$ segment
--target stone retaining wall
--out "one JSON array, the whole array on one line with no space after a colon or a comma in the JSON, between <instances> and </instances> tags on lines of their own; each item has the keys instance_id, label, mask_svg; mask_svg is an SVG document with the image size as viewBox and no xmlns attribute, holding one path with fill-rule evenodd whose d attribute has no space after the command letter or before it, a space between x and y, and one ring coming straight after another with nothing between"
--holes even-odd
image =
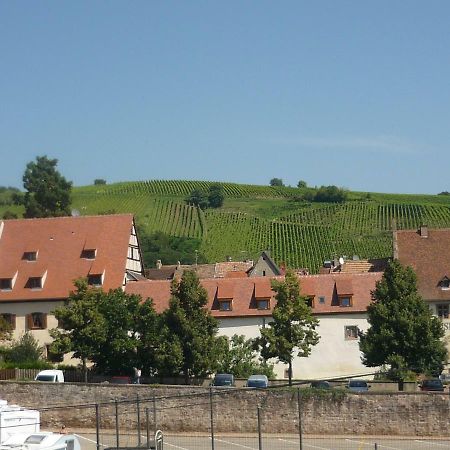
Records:
<instances>
[{"instance_id":1,"label":"stone retaining wall","mask_svg":"<svg viewBox=\"0 0 450 450\"><path fill-rule=\"evenodd\" d=\"M136 400L139 395L139 411L143 428L147 414L153 425L153 413L155 405L157 426L165 431L210 432L210 392L208 388L179 386L115 385L105 384L0 382L0 397L10 403L41 410L42 429L59 428L62 423L71 428L95 428L96 420L95 404L99 404L101 429L114 429L115 423L116 399L120 428L137 428L137 413ZM305 434L356 434L381 435L450 436L450 399L449 394L433 393L374 393L358 394L344 393L340 391L311 395L310 391L301 391L302 427ZM212 396L213 406L214 428L216 432L255 432L257 428L257 407L260 406L263 433L298 433L298 390L244 390L222 389Z\"/></svg>"}]
</instances>

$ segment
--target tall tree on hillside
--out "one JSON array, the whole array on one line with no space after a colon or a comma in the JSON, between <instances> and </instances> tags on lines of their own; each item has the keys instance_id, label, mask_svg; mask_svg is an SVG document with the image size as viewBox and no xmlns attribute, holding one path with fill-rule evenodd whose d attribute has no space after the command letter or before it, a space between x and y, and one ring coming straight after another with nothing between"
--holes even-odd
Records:
<instances>
[{"instance_id":1,"label":"tall tree on hillside","mask_svg":"<svg viewBox=\"0 0 450 450\"><path fill-rule=\"evenodd\" d=\"M194 189L186 200L187 203L198 207L201 209L205 209L209 207L208 197L207 193L200 189Z\"/></svg>"},{"instance_id":2,"label":"tall tree on hillside","mask_svg":"<svg viewBox=\"0 0 450 450\"><path fill-rule=\"evenodd\" d=\"M288 365L289 385L292 385L292 362L295 356L304 357L309 356L312 347L318 343L319 335L315 330L319 322L317 318L313 317L311 309L307 302L307 297L301 296L298 277L293 271L287 271L284 281L272 280L272 288L276 293L275 298L277 302L272 314L273 320L264 328L259 329L261 336L255 339L255 347L260 349L261 356L265 359L275 358L279 361Z\"/></svg>"},{"instance_id":3,"label":"tall tree on hillside","mask_svg":"<svg viewBox=\"0 0 450 450\"><path fill-rule=\"evenodd\" d=\"M270 186L284 186L283 180L280 178L272 178L270 181Z\"/></svg>"},{"instance_id":4,"label":"tall tree on hillside","mask_svg":"<svg viewBox=\"0 0 450 450\"><path fill-rule=\"evenodd\" d=\"M373 303L368 307L368 320L370 327L366 333L361 336L360 345L364 364L370 367L389 365L390 369L388 373L392 379L402 382L409 371L416 374L425 373L439 375L448 354L442 339L444 332L441 322L437 317L433 316L429 307L418 293L417 288L417 278L411 267L403 267L399 261L393 260L388 266L372 294Z\"/></svg>"},{"instance_id":5,"label":"tall tree on hillside","mask_svg":"<svg viewBox=\"0 0 450 450\"><path fill-rule=\"evenodd\" d=\"M208 198L208 206L212 208L218 208L222 206L225 198L224 189L222 185L220 184L213 184L209 187Z\"/></svg>"},{"instance_id":6,"label":"tall tree on hillside","mask_svg":"<svg viewBox=\"0 0 450 450\"><path fill-rule=\"evenodd\" d=\"M58 159L49 159L45 156L38 156L35 162L29 162L26 167L23 177L23 184L26 191L23 201L25 208L25 212L24 216L27 218L38 217L54 217L70 215L70 195L72 183L67 181L56 169Z\"/></svg>"},{"instance_id":7,"label":"tall tree on hillside","mask_svg":"<svg viewBox=\"0 0 450 450\"><path fill-rule=\"evenodd\" d=\"M191 377L203 377L213 372L216 364L216 351L218 343L217 333L218 329L217 321L206 308L208 299L206 290L202 287L195 271L185 271L180 282L174 281L172 285L172 294L169 307L163 314L163 318L166 328L166 334L165 338L170 353L170 347L181 356L178 370L184 375L185 383L188 384Z\"/></svg>"}]
</instances>

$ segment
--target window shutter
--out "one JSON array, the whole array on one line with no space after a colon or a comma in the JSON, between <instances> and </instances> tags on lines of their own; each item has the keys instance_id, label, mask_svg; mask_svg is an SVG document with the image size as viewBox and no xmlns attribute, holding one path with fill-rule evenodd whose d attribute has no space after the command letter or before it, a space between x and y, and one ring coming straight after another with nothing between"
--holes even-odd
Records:
<instances>
[{"instance_id":1,"label":"window shutter","mask_svg":"<svg viewBox=\"0 0 450 450\"><path fill-rule=\"evenodd\" d=\"M42 313L42 329L47 329L47 315L46 313Z\"/></svg>"},{"instance_id":2,"label":"window shutter","mask_svg":"<svg viewBox=\"0 0 450 450\"><path fill-rule=\"evenodd\" d=\"M27 314L26 317L26 325L28 330L31 330L33 327L33 323L32 316L31 314Z\"/></svg>"},{"instance_id":3,"label":"window shutter","mask_svg":"<svg viewBox=\"0 0 450 450\"><path fill-rule=\"evenodd\" d=\"M16 328L16 316L15 314L11 314L11 326L12 330L15 330Z\"/></svg>"}]
</instances>

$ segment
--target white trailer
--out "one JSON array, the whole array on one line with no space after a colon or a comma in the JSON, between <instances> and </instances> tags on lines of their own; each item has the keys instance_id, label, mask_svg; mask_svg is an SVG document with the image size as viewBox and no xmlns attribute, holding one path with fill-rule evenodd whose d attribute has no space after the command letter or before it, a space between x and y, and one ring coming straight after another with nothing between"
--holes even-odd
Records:
<instances>
[{"instance_id":1,"label":"white trailer","mask_svg":"<svg viewBox=\"0 0 450 450\"><path fill-rule=\"evenodd\" d=\"M13 435L20 433L34 433L40 431L40 411L23 408L17 405L8 405L6 401L0 399L0 444L1 444Z\"/></svg>"},{"instance_id":2,"label":"white trailer","mask_svg":"<svg viewBox=\"0 0 450 450\"><path fill-rule=\"evenodd\" d=\"M48 432L38 432L36 433L18 433L13 435L0 445L0 450L81 450L80 443L77 437L72 434L64 434Z\"/></svg>"}]
</instances>

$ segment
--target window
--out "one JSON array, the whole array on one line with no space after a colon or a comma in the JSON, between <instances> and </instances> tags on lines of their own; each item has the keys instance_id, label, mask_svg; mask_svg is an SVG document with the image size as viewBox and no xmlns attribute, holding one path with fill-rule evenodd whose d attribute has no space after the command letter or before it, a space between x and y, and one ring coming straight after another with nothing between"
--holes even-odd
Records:
<instances>
[{"instance_id":1,"label":"window","mask_svg":"<svg viewBox=\"0 0 450 450\"><path fill-rule=\"evenodd\" d=\"M102 275L100 274L91 274L93 275L88 275L88 284L94 286L101 286L102 284Z\"/></svg>"},{"instance_id":2,"label":"window","mask_svg":"<svg viewBox=\"0 0 450 450\"><path fill-rule=\"evenodd\" d=\"M312 297L307 297L306 299L306 303L310 308L314 308L314 296L310 296Z\"/></svg>"},{"instance_id":3,"label":"window","mask_svg":"<svg viewBox=\"0 0 450 450\"><path fill-rule=\"evenodd\" d=\"M95 259L96 255L96 249L83 249L81 254L81 258L88 259Z\"/></svg>"},{"instance_id":4,"label":"window","mask_svg":"<svg viewBox=\"0 0 450 450\"><path fill-rule=\"evenodd\" d=\"M348 296L341 296L343 297L339 297L339 305L342 307L351 307L352 305L352 298Z\"/></svg>"},{"instance_id":5,"label":"window","mask_svg":"<svg viewBox=\"0 0 450 450\"><path fill-rule=\"evenodd\" d=\"M268 299L257 299L256 302L258 311L259 310L268 310L270 307L270 300Z\"/></svg>"},{"instance_id":6,"label":"window","mask_svg":"<svg viewBox=\"0 0 450 450\"><path fill-rule=\"evenodd\" d=\"M220 300L219 303L219 310L222 311L231 311L232 309L232 301L230 300Z\"/></svg>"},{"instance_id":7,"label":"window","mask_svg":"<svg viewBox=\"0 0 450 450\"><path fill-rule=\"evenodd\" d=\"M324 296L320 296L319 299L319 303L321 304L325 304L325 298Z\"/></svg>"},{"instance_id":8,"label":"window","mask_svg":"<svg viewBox=\"0 0 450 450\"><path fill-rule=\"evenodd\" d=\"M358 338L358 331L359 331L357 326L345 326L344 329L345 340L354 340Z\"/></svg>"},{"instance_id":9,"label":"window","mask_svg":"<svg viewBox=\"0 0 450 450\"><path fill-rule=\"evenodd\" d=\"M27 282L25 287L31 289L41 289L42 287L42 278L40 277L30 277Z\"/></svg>"},{"instance_id":10,"label":"window","mask_svg":"<svg viewBox=\"0 0 450 450\"><path fill-rule=\"evenodd\" d=\"M437 310L437 314L439 318L444 319L448 319L449 317L449 304L439 304L436 306Z\"/></svg>"},{"instance_id":11,"label":"window","mask_svg":"<svg viewBox=\"0 0 450 450\"><path fill-rule=\"evenodd\" d=\"M34 312L28 315L27 316L27 321L28 329L33 330L42 329L46 329L47 327L47 316L45 313L39 312Z\"/></svg>"},{"instance_id":12,"label":"window","mask_svg":"<svg viewBox=\"0 0 450 450\"><path fill-rule=\"evenodd\" d=\"M450 279L448 277L444 277L439 283L439 287L443 290L449 290L450 288Z\"/></svg>"},{"instance_id":13,"label":"window","mask_svg":"<svg viewBox=\"0 0 450 450\"><path fill-rule=\"evenodd\" d=\"M262 272L262 276L266 276L266 272L264 269Z\"/></svg>"},{"instance_id":14,"label":"window","mask_svg":"<svg viewBox=\"0 0 450 450\"><path fill-rule=\"evenodd\" d=\"M27 261L36 261L37 259L37 252L35 251L25 251L23 255L23 259Z\"/></svg>"},{"instance_id":15,"label":"window","mask_svg":"<svg viewBox=\"0 0 450 450\"><path fill-rule=\"evenodd\" d=\"M2 278L4 279L0 279L0 290L4 291L11 290L12 290L12 278Z\"/></svg>"},{"instance_id":16,"label":"window","mask_svg":"<svg viewBox=\"0 0 450 450\"><path fill-rule=\"evenodd\" d=\"M2 313L4 314L0 314L1 318L9 325L11 330L15 330L16 328L16 315L8 313Z\"/></svg>"}]
</instances>

